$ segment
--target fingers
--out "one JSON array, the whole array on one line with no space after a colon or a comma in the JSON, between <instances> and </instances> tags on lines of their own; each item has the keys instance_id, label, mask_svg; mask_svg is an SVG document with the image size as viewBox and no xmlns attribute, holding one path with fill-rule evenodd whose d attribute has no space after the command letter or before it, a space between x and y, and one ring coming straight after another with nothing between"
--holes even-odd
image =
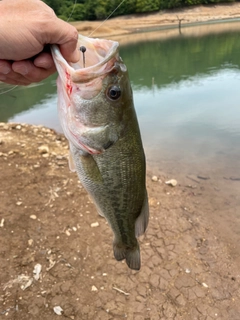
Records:
<instances>
[{"instance_id":1,"label":"fingers","mask_svg":"<svg viewBox=\"0 0 240 320\"><path fill-rule=\"evenodd\" d=\"M28 85L30 81L26 81L21 75L15 74L14 73L12 69L12 66L10 62L6 60L0 60L0 81L10 84L17 85Z\"/></svg>"},{"instance_id":2,"label":"fingers","mask_svg":"<svg viewBox=\"0 0 240 320\"><path fill-rule=\"evenodd\" d=\"M55 65L52 56L50 52L43 52L37 56L34 60L34 62L33 62L36 67L45 69L50 70L55 70Z\"/></svg>"},{"instance_id":3,"label":"fingers","mask_svg":"<svg viewBox=\"0 0 240 320\"><path fill-rule=\"evenodd\" d=\"M10 62L9 62L5 60L0 60L0 78L1 76L4 77L11 71L11 66Z\"/></svg>"},{"instance_id":4,"label":"fingers","mask_svg":"<svg viewBox=\"0 0 240 320\"><path fill-rule=\"evenodd\" d=\"M46 78L52 74L56 71L54 63L51 54L46 52L43 52L37 56L33 61L29 60L16 61L12 63L6 60L0 60L0 80L9 84L28 85L34 82L39 82Z\"/></svg>"},{"instance_id":5,"label":"fingers","mask_svg":"<svg viewBox=\"0 0 240 320\"><path fill-rule=\"evenodd\" d=\"M47 31L48 35L47 43L60 45L59 46L60 50L63 56L67 61L72 62L77 62L80 58L80 53L77 47L78 37L78 32L76 28L60 19L56 18L55 24L52 28Z\"/></svg>"},{"instance_id":6,"label":"fingers","mask_svg":"<svg viewBox=\"0 0 240 320\"><path fill-rule=\"evenodd\" d=\"M68 41L63 43L64 44L59 44L59 47L62 54L65 59L70 62L78 62L80 58L80 53L77 47L78 33L76 29L76 33L73 33L73 37Z\"/></svg>"}]
</instances>

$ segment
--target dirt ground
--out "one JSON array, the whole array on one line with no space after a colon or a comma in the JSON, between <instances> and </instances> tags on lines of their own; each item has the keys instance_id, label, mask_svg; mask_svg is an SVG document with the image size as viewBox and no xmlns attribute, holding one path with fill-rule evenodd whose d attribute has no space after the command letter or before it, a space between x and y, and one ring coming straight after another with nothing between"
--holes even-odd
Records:
<instances>
[{"instance_id":1,"label":"dirt ground","mask_svg":"<svg viewBox=\"0 0 240 320\"><path fill-rule=\"evenodd\" d=\"M149 171L147 177L147 185L150 203L150 222L146 235L140 239L142 267L139 272L129 270L125 263L114 261L112 250L112 233L104 218L100 217L74 173L70 173L68 166L68 145L64 137L45 127L37 126L0 123L0 244L0 319L23 320L42 319L49 320L65 318L70 319L129 319L133 320L182 319L187 320L204 319L240 320L240 285L239 266L230 254L227 244L220 238L211 224L204 216L204 208L199 209L198 205L203 185L197 182L193 190L192 185L172 187L164 183L168 177L160 176L156 182L152 181L153 173ZM40 265L41 269L40 274L32 272Z\"/></svg>"}]
</instances>

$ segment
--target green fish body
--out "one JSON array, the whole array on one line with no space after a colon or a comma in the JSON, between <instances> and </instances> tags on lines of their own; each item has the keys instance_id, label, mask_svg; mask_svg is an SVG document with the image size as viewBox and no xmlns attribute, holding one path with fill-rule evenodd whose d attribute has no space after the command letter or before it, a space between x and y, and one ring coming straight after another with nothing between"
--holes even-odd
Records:
<instances>
[{"instance_id":1,"label":"green fish body","mask_svg":"<svg viewBox=\"0 0 240 320\"><path fill-rule=\"evenodd\" d=\"M91 197L100 215L104 216L108 222L114 234L113 248L115 258L119 261L125 259L130 269L139 270L141 265L140 252L137 238L144 233L148 225L149 213L147 192L145 183L146 175L145 157L138 123L134 107L132 93L127 69L118 53L118 42L89 38L79 35L79 46L85 46L85 67L81 61L77 64L68 64L62 56L57 46L52 46L52 54L59 74L58 83L58 108L61 124L64 132L69 141L71 157L70 162L70 168L76 171L81 182Z\"/></svg>"}]
</instances>

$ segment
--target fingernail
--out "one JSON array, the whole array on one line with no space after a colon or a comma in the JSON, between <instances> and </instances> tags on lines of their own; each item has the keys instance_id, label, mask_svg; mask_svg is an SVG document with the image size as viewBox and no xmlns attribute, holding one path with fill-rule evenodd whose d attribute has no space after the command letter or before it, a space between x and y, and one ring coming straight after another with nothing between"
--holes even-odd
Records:
<instances>
[{"instance_id":1,"label":"fingernail","mask_svg":"<svg viewBox=\"0 0 240 320\"><path fill-rule=\"evenodd\" d=\"M73 63L78 62L80 58L80 54L79 50L75 50L72 55L71 59L71 63L72 61Z\"/></svg>"},{"instance_id":2,"label":"fingernail","mask_svg":"<svg viewBox=\"0 0 240 320\"><path fill-rule=\"evenodd\" d=\"M36 65L35 63L36 66L47 70L52 68L54 66L50 63L48 63L44 61L39 63Z\"/></svg>"},{"instance_id":3,"label":"fingernail","mask_svg":"<svg viewBox=\"0 0 240 320\"><path fill-rule=\"evenodd\" d=\"M28 73L28 69L26 67L22 67L22 66L18 68L14 68L16 69L14 71L22 75L26 75Z\"/></svg>"},{"instance_id":4,"label":"fingernail","mask_svg":"<svg viewBox=\"0 0 240 320\"><path fill-rule=\"evenodd\" d=\"M11 69L8 67L5 66L0 69L0 74L2 74L6 75L10 73Z\"/></svg>"}]
</instances>

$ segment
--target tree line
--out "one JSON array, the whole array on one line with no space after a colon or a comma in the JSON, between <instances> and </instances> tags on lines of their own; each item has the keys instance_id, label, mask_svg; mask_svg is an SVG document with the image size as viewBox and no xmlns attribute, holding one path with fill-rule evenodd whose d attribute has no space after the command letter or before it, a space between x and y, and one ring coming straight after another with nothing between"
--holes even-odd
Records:
<instances>
[{"instance_id":1,"label":"tree line","mask_svg":"<svg viewBox=\"0 0 240 320\"><path fill-rule=\"evenodd\" d=\"M64 20L67 20L71 15L70 21L89 20L100 20L104 19L114 11L121 2L123 0L78 0L75 4L75 0L42 0L46 3L52 8L58 16ZM216 4L222 2L236 2L233 0L125 0L118 9L114 12L113 16L133 14L134 13L147 13L161 10L166 9L170 9L194 5L205 4Z\"/></svg>"}]
</instances>

